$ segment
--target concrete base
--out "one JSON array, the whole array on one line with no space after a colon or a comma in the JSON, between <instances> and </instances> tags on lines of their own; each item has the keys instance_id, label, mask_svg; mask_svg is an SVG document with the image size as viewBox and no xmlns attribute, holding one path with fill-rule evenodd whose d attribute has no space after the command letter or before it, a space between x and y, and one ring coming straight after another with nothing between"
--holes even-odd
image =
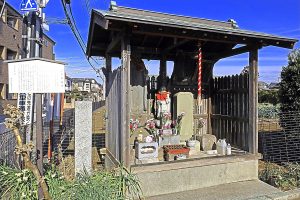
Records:
<instances>
[{"instance_id":1,"label":"concrete base","mask_svg":"<svg viewBox=\"0 0 300 200\"><path fill-rule=\"evenodd\" d=\"M256 180L249 181L237 182L233 183L220 185L211 187L203 188L197 190L193 190L182 192L155 196L147 198L149 200L200 200L198 199L205 200L276 200L284 200L291 199L286 197L285 193L263 182Z\"/></svg>"},{"instance_id":2,"label":"concrete base","mask_svg":"<svg viewBox=\"0 0 300 200\"><path fill-rule=\"evenodd\" d=\"M139 178L143 192L146 197L192 190L229 183L252 180L258 180L258 156L247 154L244 155L228 156L187 160L167 162L160 164L153 164L137 166L133 166L132 170Z\"/></svg>"}]
</instances>

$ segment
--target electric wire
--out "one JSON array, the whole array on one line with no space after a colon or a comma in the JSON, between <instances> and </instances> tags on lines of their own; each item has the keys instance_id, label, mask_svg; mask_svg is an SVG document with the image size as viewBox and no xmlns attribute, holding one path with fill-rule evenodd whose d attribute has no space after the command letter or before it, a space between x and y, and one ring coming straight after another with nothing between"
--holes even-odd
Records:
<instances>
[{"instance_id":1,"label":"electric wire","mask_svg":"<svg viewBox=\"0 0 300 200\"><path fill-rule=\"evenodd\" d=\"M63 7L64 12L67 20L72 32L76 39L88 62L94 71L99 75L100 79L104 82L104 79L102 75L101 76L101 71L95 67L93 65L90 60L86 54L86 48L87 48L86 44L85 44L83 39L79 32L75 22L74 16L73 16L71 7L69 4L68 8L69 8L68 10L65 1L66 0L61 0ZM91 57L92 60L96 63L98 62L93 58Z\"/></svg>"},{"instance_id":2,"label":"electric wire","mask_svg":"<svg viewBox=\"0 0 300 200\"><path fill-rule=\"evenodd\" d=\"M84 49L88 48L87 47L84 41L84 40L81 35L78 28L77 27L74 16L72 10L71 6L69 4L68 8L69 6L69 10L72 21L71 22L76 31L76 32L80 39L80 41L84 47ZM98 65L100 65L93 57L89 57ZM85 51L83 52L86 53Z\"/></svg>"},{"instance_id":3,"label":"electric wire","mask_svg":"<svg viewBox=\"0 0 300 200\"><path fill-rule=\"evenodd\" d=\"M90 2L89 0L85 0L85 4L87 11L87 12L89 15L91 11Z\"/></svg>"}]
</instances>

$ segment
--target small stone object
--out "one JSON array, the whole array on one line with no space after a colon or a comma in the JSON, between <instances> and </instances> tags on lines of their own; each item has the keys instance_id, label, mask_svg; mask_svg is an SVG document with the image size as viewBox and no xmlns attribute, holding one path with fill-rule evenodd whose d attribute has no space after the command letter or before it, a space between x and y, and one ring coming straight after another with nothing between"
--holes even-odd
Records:
<instances>
[{"instance_id":1,"label":"small stone object","mask_svg":"<svg viewBox=\"0 0 300 200\"><path fill-rule=\"evenodd\" d=\"M135 157L139 159L157 158L158 156L158 143L156 142L153 142L149 143L137 143L137 146L135 148Z\"/></svg>"},{"instance_id":2,"label":"small stone object","mask_svg":"<svg viewBox=\"0 0 300 200\"><path fill-rule=\"evenodd\" d=\"M216 136L209 134L203 134L201 137L201 150L205 151L212 150L212 148L215 142L216 143L217 141Z\"/></svg>"}]
</instances>

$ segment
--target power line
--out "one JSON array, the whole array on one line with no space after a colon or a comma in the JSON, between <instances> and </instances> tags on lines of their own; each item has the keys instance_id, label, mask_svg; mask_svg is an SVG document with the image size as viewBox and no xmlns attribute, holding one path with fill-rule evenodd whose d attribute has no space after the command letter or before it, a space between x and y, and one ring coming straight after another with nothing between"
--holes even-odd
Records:
<instances>
[{"instance_id":1,"label":"power line","mask_svg":"<svg viewBox=\"0 0 300 200\"><path fill-rule=\"evenodd\" d=\"M89 15L91 11L90 2L89 0L85 0L86 10L87 8L87 12Z\"/></svg>"},{"instance_id":2,"label":"power line","mask_svg":"<svg viewBox=\"0 0 300 200\"><path fill-rule=\"evenodd\" d=\"M68 20L67 19L63 19L52 17L54 18L48 17L47 17L45 21L46 21L47 24L68 24Z\"/></svg>"},{"instance_id":3,"label":"power line","mask_svg":"<svg viewBox=\"0 0 300 200\"><path fill-rule=\"evenodd\" d=\"M71 6L64 1L66 0L61 0L63 7L64 12L67 20L72 32L74 35L76 39L88 62L93 69L99 76L104 83L104 79L102 75L101 74L101 70L97 69L93 65L88 57L87 57L86 53L86 49L87 47L76 25L75 20L73 15ZM96 60L95 59L91 57L91 58L94 62L98 64Z\"/></svg>"}]
</instances>

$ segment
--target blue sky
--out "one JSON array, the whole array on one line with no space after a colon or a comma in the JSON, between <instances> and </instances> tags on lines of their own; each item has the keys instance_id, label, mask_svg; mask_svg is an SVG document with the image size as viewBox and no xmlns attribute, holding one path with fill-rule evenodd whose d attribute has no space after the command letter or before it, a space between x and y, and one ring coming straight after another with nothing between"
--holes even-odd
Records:
<instances>
[{"instance_id":1,"label":"blue sky","mask_svg":"<svg viewBox=\"0 0 300 200\"><path fill-rule=\"evenodd\" d=\"M300 39L300 0L202 0L117 0L118 5L155 11L181 15L227 21L229 19L235 19L240 28L274 34L293 38ZM47 34L56 41L55 53L57 59L68 63L66 70L71 77L94 77L101 82L89 65L85 60L84 56L79 46L67 25L54 24L50 24L50 30ZM260 80L270 82L277 81L280 75L281 68L287 64L287 56L290 50L281 48L271 47L267 47L259 51L259 68ZM83 38L87 40L90 16L88 11L92 8L101 9L108 9L110 1L106 0L71 0L72 7L74 16ZM225 59L217 63L214 71L215 75L227 75L239 73L248 63L248 54L241 55ZM63 11L60 0L50 0L45 10L46 17L64 18ZM158 63L154 61L145 63L149 68L150 73L154 74L158 72ZM6 0L18 10L21 0ZM172 69L172 63L169 63L168 69ZM113 63L118 66L118 60ZM295 47L300 48L299 42ZM99 68L102 66L100 62Z\"/></svg>"}]
</instances>

